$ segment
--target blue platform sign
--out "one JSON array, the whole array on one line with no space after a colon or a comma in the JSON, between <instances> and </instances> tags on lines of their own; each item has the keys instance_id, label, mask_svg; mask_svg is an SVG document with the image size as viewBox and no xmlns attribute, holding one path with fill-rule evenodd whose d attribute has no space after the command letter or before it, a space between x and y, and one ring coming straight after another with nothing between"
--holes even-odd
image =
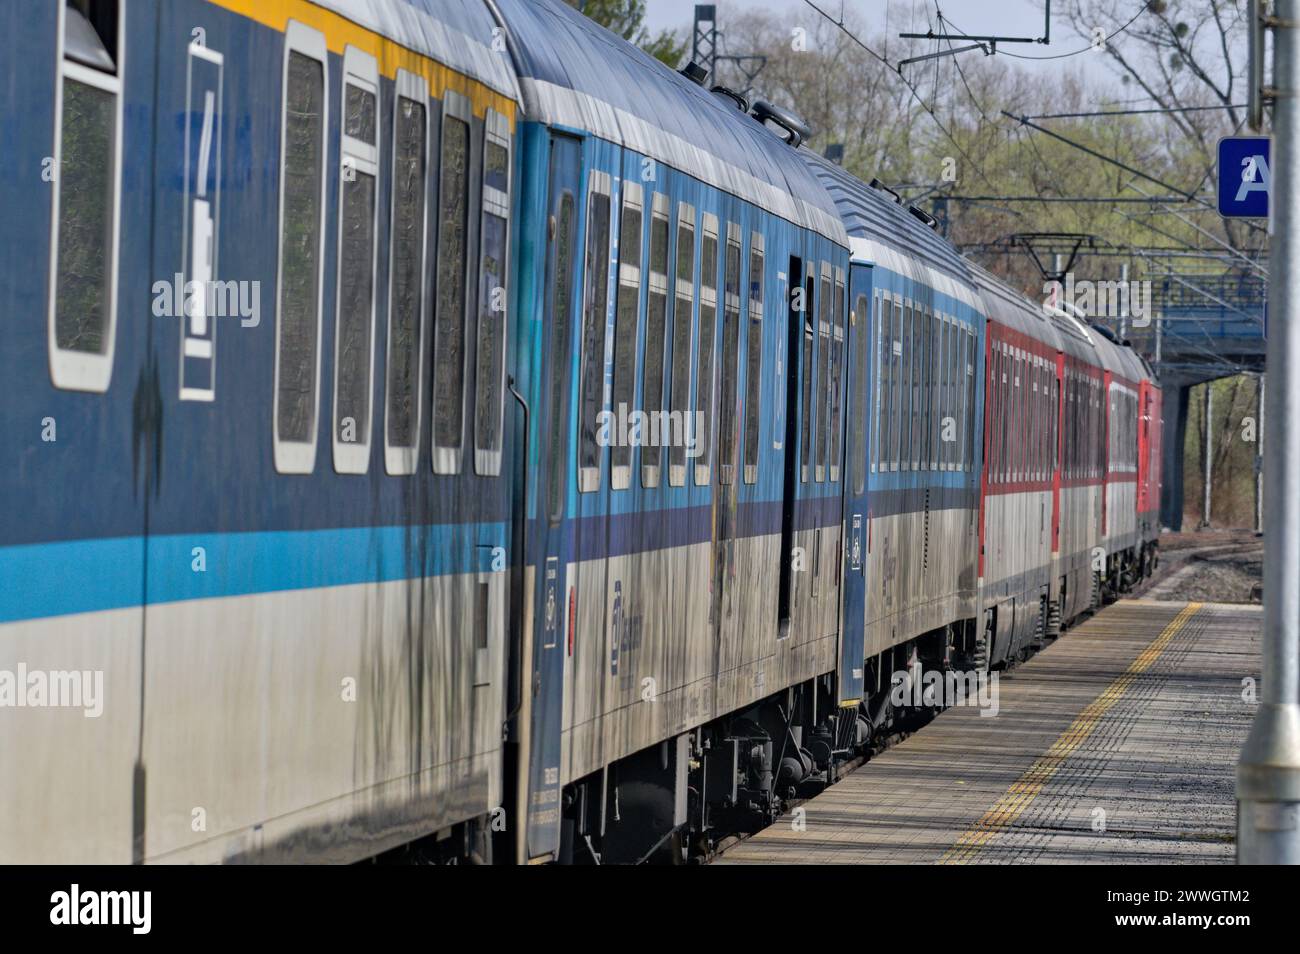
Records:
<instances>
[{"instance_id":1,"label":"blue platform sign","mask_svg":"<svg viewBox=\"0 0 1300 954\"><path fill-rule=\"evenodd\" d=\"M1225 217L1250 218L1267 218L1269 213L1269 199L1271 183L1270 164L1270 138L1265 136L1233 136L1220 139L1218 145L1218 212Z\"/></svg>"}]
</instances>

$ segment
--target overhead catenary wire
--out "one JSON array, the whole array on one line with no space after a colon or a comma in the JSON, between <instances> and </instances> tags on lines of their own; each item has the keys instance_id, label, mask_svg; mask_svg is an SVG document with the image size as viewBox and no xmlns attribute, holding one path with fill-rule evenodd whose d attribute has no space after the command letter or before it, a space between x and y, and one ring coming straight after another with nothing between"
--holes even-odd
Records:
<instances>
[{"instance_id":1,"label":"overhead catenary wire","mask_svg":"<svg viewBox=\"0 0 1300 954\"><path fill-rule=\"evenodd\" d=\"M932 107L928 105L912 83L899 73L899 78L944 135L985 182L992 186L993 182L979 165L963 148L939 117ZM854 43L887 68L893 69L888 59L875 51L845 26L842 19L837 21L813 0L804 0L805 3L832 24Z\"/></svg>"},{"instance_id":2,"label":"overhead catenary wire","mask_svg":"<svg viewBox=\"0 0 1300 954\"><path fill-rule=\"evenodd\" d=\"M997 50L999 54L1019 59L1026 60L1047 61L1063 59L1091 52L1099 47L1095 44L1091 44L1085 48L1065 53L1050 55L1036 55L1011 53L1004 50ZM1149 4L1143 0L1137 13L1114 32L1105 37L1103 45L1123 33L1148 10ZM961 33L965 32L956 24L949 20L947 21Z\"/></svg>"}]
</instances>

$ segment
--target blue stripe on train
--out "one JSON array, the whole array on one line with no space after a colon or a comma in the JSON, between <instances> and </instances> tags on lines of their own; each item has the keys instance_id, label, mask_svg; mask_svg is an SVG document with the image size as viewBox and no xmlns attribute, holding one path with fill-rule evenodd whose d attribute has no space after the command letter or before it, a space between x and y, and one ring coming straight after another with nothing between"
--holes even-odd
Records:
<instances>
[{"instance_id":1,"label":"blue stripe on train","mask_svg":"<svg viewBox=\"0 0 1300 954\"><path fill-rule=\"evenodd\" d=\"M507 529L504 523L421 527L399 526L302 531L159 536L148 539L149 602L158 603L476 572L492 568L492 548L505 545ZM0 622L138 606L142 603L145 562L144 539L139 536L27 545L0 549L0 578L8 582L0 592ZM195 571L196 548L203 548L204 572Z\"/></svg>"},{"instance_id":2,"label":"blue stripe on train","mask_svg":"<svg viewBox=\"0 0 1300 954\"><path fill-rule=\"evenodd\" d=\"M158 603L472 572L490 567L490 548L507 545L507 523L344 528L286 531L174 534L148 538L149 602ZM140 535L0 547L0 577L11 582L0 594L0 622L121 608L141 605L146 556ZM582 559L606 558L705 542L712 538L712 509L707 506L586 518L569 523L574 532L584 525ZM758 536L780 532L780 502L741 504L738 515L739 537ZM827 497L799 502L797 528L806 529L839 523L839 497ZM202 548L203 572L195 571L196 548Z\"/></svg>"}]
</instances>

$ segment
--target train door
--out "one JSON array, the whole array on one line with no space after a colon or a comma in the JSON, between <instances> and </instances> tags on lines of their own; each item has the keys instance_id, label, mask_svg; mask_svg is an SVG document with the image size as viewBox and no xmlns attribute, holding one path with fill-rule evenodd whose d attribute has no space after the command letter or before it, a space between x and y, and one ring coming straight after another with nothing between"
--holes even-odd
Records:
<instances>
[{"instance_id":1,"label":"train door","mask_svg":"<svg viewBox=\"0 0 1300 954\"><path fill-rule=\"evenodd\" d=\"M555 855L560 845L561 744L565 658L574 624L566 571L571 558L571 535L564 532L564 521L574 515L569 513L574 457L571 446L571 400L576 318L581 302L579 230L581 203L582 144L578 138L553 133L549 148L549 183L547 199L545 281L543 288L544 358L535 438L538 443L536 459L544 463L538 479L536 541L530 541L529 568L536 576L530 682L520 688L530 705L528 721L525 860Z\"/></svg>"},{"instance_id":2,"label":"train door","mask_svg":"<svg viewBox=\"0 0 1300 954\"><path fill-rule=\"evenodd\" d=\"M787 304L787 323L784 432L782 439L784 458L778 604L779 637L784 638L790 631L793 600L794 505L799 475L800 374L803 336L804 269L802 257L791 256L789 260L789 294Z\"/></svg>"},{"instance_id":3,"label":"train door","mask_svg":"<svg viewBox=\"0 0 1300 954\"><path fill-rule=\"evenodd\" d=\"M858 702L863 695L863 668L865 655L866 539L868 512L867 472L869 455L868 436L870 377L868 372L872 341L870 268L853 267L850 277L850 301L846 342L845 409L846 413L843 481L846 545L843 549L843 606L839 666L839 700L842 705Z\"/></svg>"}]
</instances>

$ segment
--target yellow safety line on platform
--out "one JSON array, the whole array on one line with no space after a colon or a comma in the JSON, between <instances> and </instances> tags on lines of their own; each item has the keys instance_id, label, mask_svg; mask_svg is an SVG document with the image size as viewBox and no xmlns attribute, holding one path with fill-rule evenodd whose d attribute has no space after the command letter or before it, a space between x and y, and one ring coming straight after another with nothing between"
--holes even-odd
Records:
<instances>
[{"instance_id":1,"label":"yellow safety line on platform","mask_svg":"<svg viewBox=\"0 0 1300 954\"><path fill-rule=\"evenodd\" d=\"M1083 744L1109 709L1114 706L1138 677L1152 665L1174 637L1201 607L1202 603L1189 603L1173 620L1094 701L1090 703L1050 747L969 830L963 833L939 860L940 864L966 864L1000 832L1009 828L1033 801L1070 755Z\"/></svg>"}]
</instances>

